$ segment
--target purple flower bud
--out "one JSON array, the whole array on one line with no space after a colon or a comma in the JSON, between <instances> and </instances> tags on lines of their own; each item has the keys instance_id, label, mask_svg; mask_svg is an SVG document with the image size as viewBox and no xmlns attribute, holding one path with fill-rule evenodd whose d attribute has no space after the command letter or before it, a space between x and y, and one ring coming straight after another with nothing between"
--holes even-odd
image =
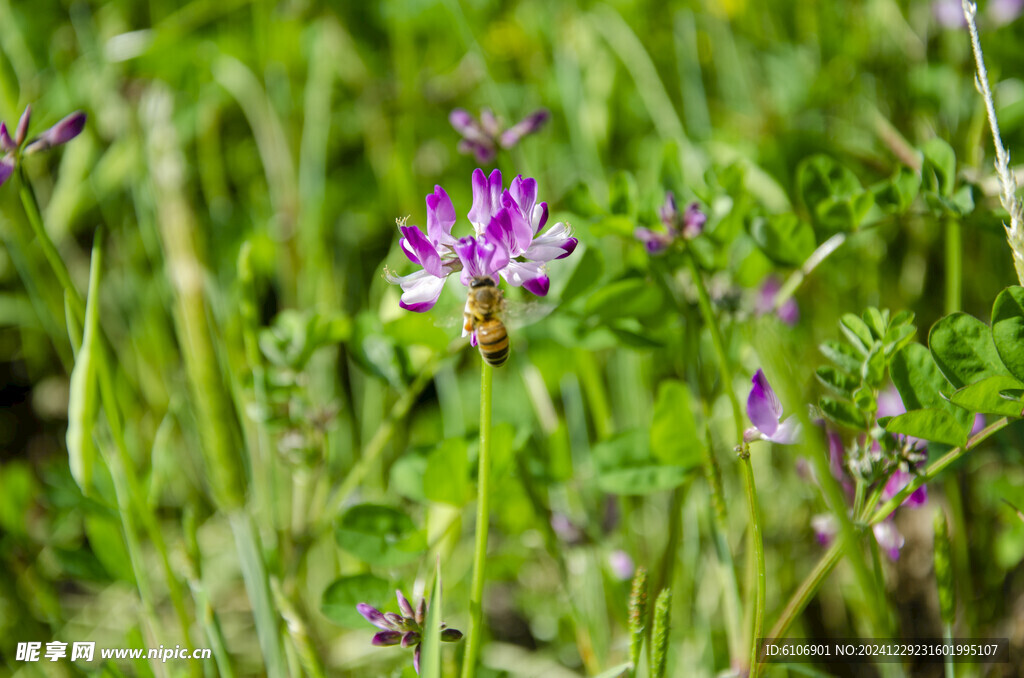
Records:
<instances>
[{"instance_id":1,"label":"purple flower bud","mask_svg":"<svg viewBox=\"0 0 1024 678\"><path fill-rule=\"evenodd\" d=\"M688 205L683 216L683 223L682 234L685 239L693 239L702 233L707 220L706 216L700 208L698 202L693 202Z\"/></svg>"},{"instance_id":2,"label":"purple flower bud","mask_svg":"<svg viewBox=\"0 0 1024 678\"><path fill-rule=\"evenodd\" d=\"M642 243L649 254L654 255L661 254L668 248L671 243L672 239L670 235L653 231L645 227L636 227L634 231L634 237Z\"/></svg>"},{"instance_id":3,"label":"purple flower bud","mask_svg":"<svg viewBox=\"0 0 1024 678\"><path fill-rule=\"evenodd\" d=\"M77 111L62 119L30 143L25 149L26 155L50 149L68 142L80 134L84 127L87 115L81 111Z\"/></svg>"},{"instance_id":4,"label":"purple flower bud","mask_svg":"<svg viewBox=\"0 0 1024 678\"><path fill-rule=\"evenodd\" d=\"M500 141L502 147L507 149L512 147L518 143L522 138L538 131L543 126L550 116L550 113L546 109L541 109L531 114L515 125L506 130L501 134Z\"/></svg>"},{"instance_id":5,"label":"purple flower bud","mask_svg":"<svg viewBox=\"0 0 1024 678\"><path fill-rule=\"evenodd\" d=\"M10 154L0 159L0 185L6 182L11 176L14 170L14 158Z\"/></svg>"},{"instance_id":6,"label":"purple flower bud","mask_svg":"<svg viewBox=\"0 0 1024 678\"><path fill-rule=\"evenodd\" d=\"M414 667L415 671L419 676L420 669L421 645L417 645L414 652Z\"/></svg>"},{"instance_id":7,"label":"purple flower bud","mask_svg":"<svg viewBox=\"0 0 1024 678\"><path fill-rule=\"evenodd\" d=\"M406 625L405 619L400 615L390 612L385 612L383 616L391 628L396 629L404 629Z\"/></svg>"},{"instance_id":8,"label":"purple flower bud","mask_svg":"<svg viewBox=\"0 0 1024 678\"><path fill-rule=\"evenodd\" d=\"M416 609L414 617L417 624L421 626L424 624L426 615L426 599L422 597Z\"/></svg>"},{"instance_id":9,"label":"purple flower bud","mask_svg":"<svg viewBox=\"0 0 1024 678\"><path fill-rule=\"evenodd\" d=\"M497 118L489 108L482 108L480 115L480 123L483 130L487 136L493 139L499 136L500 132L500 124Z\"/></svg>"},{"instance_id":10,"label":"purple flower bud","mask_svg":"<svg viewBox=\"0 0 1024 678\"><path fill-rule=\"evenodd\" d=\"M375 646L393 646L399 644L402 640L403 636L400 632L387 630L389 631L381 631L374 635L371 642Z\"/></svg>"},{"instance_id":11,"label":"purple flower bud","mask_svg":"<svg viewBox=\"0 0 1024 678\"><path fill-rule=\"evenodd\" d=\"M456 629L447 628L442 630L441 635L441 640L444 642L457 642L463 638L463 633Z\"/></svg>"},{"instance_id":12,"label":"purple flower bud","mask_svg":"<svg viewBox=\"0 0 1024 678\"><path fill-rule=\"evenodd\" d=\"M758 369L752 379L753 387L747 399L747 414L755 428L745 431L744 438L748 443L758 438L782 444L794 444L799 437L800 427L794 415L782 422L782 405L761 369Z\"/></svg>"},{"instance_id":13,"label":"purple flower bud","mask_svg":"<svg viewBox=\"0 0 1024 678\"><path fill-rule=\"evenodd\" d=\"M401 590L396 590L396 596L401 613L407 618L414 619L415 617L415 613L410 603L403 594Z\"/></svg>"},{"instance_id":14,"label":"purple flower bud","mask_svg":"<svg viewBox=\"0 0 1024 678\"><path fill-rule=\"evenodd\" d=\"M16 145L20 146L25 140L31 117L31 106L26 106L17 126L14 140Z\"/></svg>"},{"instance_id":15,"label":"purple flower bud","mask_svg":"<svg viewBox=\"0 0 1024 678\"><path fill-rule=\"evenodd\" d=\"M674 195L673 191L666 191L666 198L664 203L659 209L659 217L668 229L670 233L675 233L678 214L677 204Z\"/></svg>"},{"instance_id":16,"label":"purple flower bud","mask_svg":"<svg viewBox=\"0 0 1024 678\"><path fill-rule=\"evenodd\" d=\"M383 613L366 603L359 603L356 607L357 611L369 622L375 626L383 630L393 630L392 626L388 621Z\"/></svg>"},{"instance_id":17,"label":"purple flower bud","mask_svg":"<svg viewBox=\"0 0 1024 678\"><path fill-rule=\"evenodd\" d=\"M414 631L410 631L401 636L401 644L403 648L411 647L419 643L420 639L420 634Z\"/></svg>"},{"instance_id":18,"label":"purple flower bud","mask_svg":"<svg viewBox=\"0 0 1024 678\"><path fill-rule=\"evenodd\" d=\"M10 152L17 149L17 145L9 134L5 123L0 121L0 150Z\"/></svg>"}]
</instances>

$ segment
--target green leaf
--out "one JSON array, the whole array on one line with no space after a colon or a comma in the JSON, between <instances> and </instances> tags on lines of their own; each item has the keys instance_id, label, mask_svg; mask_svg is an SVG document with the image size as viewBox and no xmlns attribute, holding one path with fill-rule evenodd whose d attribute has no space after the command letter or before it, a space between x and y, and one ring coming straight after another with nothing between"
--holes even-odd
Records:
<instances>
[{"instance_id":1,"label":"green leaf","mask_svg":"<svg viewBox=\"0 0 1024 678\"><path fill-rule=\"evenodd\" d=\"M442 584L439 559L435 573L433 589L424 623L424 634L421 647L420 672L421 678L441 678L441 626L443 618L442 595Z\"/></svg>"},{"instance_id":2,"label":"green leaf","mask_svg":"<svg viewBox=\"0 0 1024 678\"><path fill-rule=\"evenodd\" d=\"M797 189L800 199L820 225L829 229L843 231L856 229L863 220L874 203L873 193L864 190L856 176L851 171L828 156L816 155L802 162L797 172Z\"/></svg>"},{"instance_id":3,"label":"green leaf","mask_svg":"<svg viewBox=\"0 0 1024 678\"><path fill-rule=\"evenodd\" d=\"M820 352L827 358L833 362L846 373L859 376L861 371L862 358L857 351L847 344L834 340L825 340L819 347Z\"/></svg>"},{"instance_id":4,"label":"green leaf","mask_svg":"<svg viewBox=\"0 0 1024 678\"><path fill-rule=\"evenodd\" d=\"M866 420L862 412L850 402L843 400L839 400L828 397L824 397L819 400L819 405L823 413L829 419L838 425L860 431L866 429Z\"/></svg>"},{"instance_id":5,"label":"green leaf","mask_svg":"<svg viewBox=\"0 0 1024 678\"><path fill-rule=\"evenodd\" d=\"M597 487L605 492L622 495L643 495L674 488L680 485L686 480L692 469L687 467L677 466L651 465L615 469L599 473L597 477Z\"/></svg>"},{"instance_id":6,"label":"green leaf","mask_svg":"<svg viewBox=\"0 0 1024 678\"><path fill-rule=\"evenodd\" d=\"M387 581L368 573L351 576L341 577L333 581L324 591L321 598L320 609L323 615L336 624L349 628L368 628L368 623L356 610L356 604L367 603L376 607L381 606L393 593L392 585Z\"/></svg>"},{"instance_id":7,"label":"green leaf","mask_svg":"<svg viewBox=\"0 0 1024 678\"><path fill-rule=\"evenodd\" d=\"M890 356L895 352L907 345L911 342L916 332L916 328L911 325L898 325L890 324L889 328L883 340L884 350L886 356Z\"/></svg>"},{"instance_id":8,"label":"green leaf","mask_svg":"<svg viewBox=\"0 0 1024 678\"><path fill-rule=\"evenodd\" d=\"M566 192L561 201L561 205L566 209L584 218L589 218L600 214L604 211L591 194L588 182L578 182Z\"/></svg>"},{"instance_id":9,"label":"green leaf","mask_svg":"<svg viewBox=\"0 0 1024 678\"><path fill-rule=\"evenodd\" d=\"M816 377L822 384L831 389L840 396L851 397L853 393L860 385L860 380L837 369L829 366L822 366L816 369Z\"/></svg>"},{"instance_id":10,"label":"green leaf","mask_svg":"<svg viewBox=\"0 0 1024 678\"><path fill-rule=\"evenodd\" d=\"M471 497L472 493L469 476L468 445L464 438L451 438L440 443L427 457L427 464L422 476L423 492L425 497L431 501L449 504L462 507Z\"/></svg>"},{"instance_id":11,"label":"green leaf","mask_svg":"<svg viewBox=\"0 0 1024 678\"><path fill-rule=\"evenodd\" d=\"M1001 361L1011 374L1019 379L1024 380L1024 287L1012 286L1001 291L997 297L992 310L992 337Z\"/></svg>"},{"instance_id":12,"label":"green leaf","mask_svg":"<svg viewBox=\"0 0 1024 678\"><path fill-rule=\"evenodd\" d=\"M988 326L972 316L958 312L940 319L932 328L929 335L929 347L937 365L944 375L955 387L959 388L985 378L1007 373L993 342L993 336Z\"/></svg>"},{"instance_id":13,"label":"green leaf","mask_svg":"<svg viewBox=\"0 0 1024 678\"><path fill-rule=\"evenodd\" d=\"M335 536L338 546L369 564L385 567L399 566L419 559L426 548L425 534L417 530L411 518L404 513L392 507L370 504L361 504L352 507L340 518L335 529Z\"/></svg>"},{"instance_id":14,"label":"green leaf","mask_svg":"<svg viewBox=\"0 0 1024 678\"><path fill-rule=\"evenodd\" d=\"M961 422L948 411L928 408L914 410L888 419L884 425L887 432L907 435L931 441L957 446L965 444L967 440L970 428L963 426Z\"/></svg>"},{"instance_id":15,"label":"green leaf","mask_svg":"<svg viewBox=\"0 0 1024 678\"><path fill-rule=\"evenodd\" d=\"M1021 388L1024 384L1012 376L994 376L982 380L957 390L950 398L952 403L965 409L972 413L978 413L998 415L1012 417L1021 417L1022 404L1002 397L999 393L1006 389Z\"/></svg>"},{"instance_id":16,"label":"green leaf","mask_svg":"<svg viewBox=\"0 0 1024 678\"><path fill-rule=\"evenodd\" d=\"M915 343L906 346L895 353L890 364L890 376L900 395L905 407L909 410L914 410L929 407L941 409L948 406L941 394L949 388L946 378L942 375L931 354L924 346Z\"/></svg>"},{"instance_id":17,"label":"green leaf","mask_svg":"<svg viewBox=\"0 0 1024 678\"><path fill-rule=\"evenodd\" d=\"M814 251L816 244L814 232L811 226L792 213L788 213L764 218L753 219L750 228L750 234L767 256L777 263L788 266L800 266Z\"/></svg>"},{"instance_id":18,"label":"green leaf","mask_svg":"<svg viewBox=\"0 0 1024 678\"><path fill-rule=\"evenodd\" d=\"M97 374L97 352L103 350L98 326L99 312L99 285L102 266L102 232L98 231L94 236L84 325L81 344L70 377L68 409L68 422L66 438L71 474L83 493L89 495L92 490L92 481L96 463L96 450L93 439L93 429L98 409Z\"/></svg>"},{"instance_id":19,"label":"green leaf","mask_svg":"<svg viewBox=\"0 0 1024 678\"><path fill-rule=\"evenodd\" d=\"M875 339L883 339L885 334L887 324L887 320L879 309L873 307L869 307L863 312L862 317Z\"/></svg>"},{"instance_id":20,"label":"green leaf","mask_svg":"<svg viewBox=\"0 0 1024 678\"><path fill-rule=\"evenodd\" d=\"M936 137L926 142L922 149L923 159L921 173L925 189L941 196L948 197L952 196L956 181L956 156L951 146L944 140Z\"/></svg>"},{"instance_id":21,"label":"green leaf","mask_svg":"<svg viewBox=\"0 0 1024 678\"><path fill-rule=\"evenodd\" d=\"M886 365L885 354L882 346L879 342L872 349L867 358L863 363L861 376L864 382L870 386L877 389L884 385Z\"/></svg>"},{"instance_id":22,"label":"green leaf","mask_svg":"<svg viewBox=\"0 0 1024 678\"><path fill-rule=\"evenodd\" d=\"M134 583L135 577L130 558L123 539L120 521L107 517L94 514L87 514L84 519L84 529L89 541L90 547L111 577L118 580Z\"/></svg>"},{"instance_id":23,"label":"green leaf","mask_svg":"<svg viewBox=\"0 0 1024 678\"><path fill-rule=\"evenodd\" d=\"M561 296L561 303L566 304L578 297L599 281L604 271L603 257L599 249L592 247L588 247L582 251L582 255L563 289Z\"/></svg>"},{"instance_id":24,"label":"green leaf","mask_svg":"<svg viewBox=\"0 0 1024 678\"><path fill-rule=\"evenodd\" d=\"M593 315L604 321L609 321L623 317L646 317L660 313L664 306L665 298L661 288L642 278L627 278L610 283L594 292L586 302L585 310L588 315Z\"/></svg>"},{"instance_id":25,"label":"green leaf","mask_svg":"<svg viewBox=\"0 0 1024 678\"><path fill-rule=\"evenodd\" d=\"M702 447L694 418L691 394L687 384L677 380L667 380L660 383L650 433L650 445L653 456L664 464L691 467L699 465L702 459Z\"/></svg>"},{"instance_id":26,"label":"green leaf","mask_svg":"<svg viewBox=\"0 0 1024 678\"><path fill-rule=\"evenodd\" d=\"M921 179L918 174L908 168L901 167L891 178L872 187L875 203L885 212L891 214L904 212L912 204L920 189Z\"/></svg>"},{"instance_id":27,"label":"green leaf","mask_svg":"<svg viewBox=\"0 0 1024 678\"><path fill-rule=\"evenodd\" d=\"M841 316L840 323L840 328L849 340L864 356L868 355L874 343L874 339L868 326L862 319L851 313L846 313Z\"/></svg>"}]
</instances>

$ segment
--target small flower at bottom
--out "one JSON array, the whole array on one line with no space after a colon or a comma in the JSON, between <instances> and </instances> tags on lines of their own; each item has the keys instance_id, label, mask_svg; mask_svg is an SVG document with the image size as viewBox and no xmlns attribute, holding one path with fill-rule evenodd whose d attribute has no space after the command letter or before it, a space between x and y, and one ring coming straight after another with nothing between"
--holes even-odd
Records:
<instances>
[{"instance_id":1,"label":"small flower at bottom","mask_svg":"<svg viewBox=\"0 0 1024 678\"><path fill-rule=\"evenodd\" d=\"M423 627L426 616L427 607L425 599L421 599L419 604L415 610L399 589L396 596L401 614L388 612L383 613L367 603L359 603L356 607L357 611L369 622L381 630L373 636L371 643L376 646L391 646L400 645L404 648L414 647L414 667L418 675L422 641L425 631ZM447 628L442 622L440 638L442 642L456 642L462 639L463 635L459 630Z\"/></svg>"},{"instance_id":2,"label":"small flower at bottom","mask_svg":"<svg viewBox=\"0 0 1024 678\"><path fill-rule=\"evenodd\" d=\"M6 153L0 160L0 186L9 179L21 157L50 149L68 142L80 134L84 127L87 115L83 112L77 111L67 116L35 138L26 143L27 133L31 118L31 109L29 105L24 111L16 128L14 138L9 134L6 123L0 122L0 149Z\"/></svg>"},{"instance_id":3,"label":"small flower at bottom","mask_svg":"<svg viewBox=\"0 0 1024 678\"><path fill-rule=\"evenodd\" d=\"M752 379L753 387L747 399L747 414L754 426L746 431L744 435L745 442L751 442L759 439L784 444L796 444L800 431L800 426L794 414L782 421L782 406L762 370L758 369Z\"/></svg>"}]
</instances>

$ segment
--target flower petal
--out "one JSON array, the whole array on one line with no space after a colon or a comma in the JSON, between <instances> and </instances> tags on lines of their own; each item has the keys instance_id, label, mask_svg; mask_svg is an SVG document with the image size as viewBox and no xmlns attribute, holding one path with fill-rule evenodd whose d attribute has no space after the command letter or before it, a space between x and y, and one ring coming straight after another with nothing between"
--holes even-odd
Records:
<instances>
[{"instance_id":1,"label":"flower petal","mask_svg":"<svg viewBox=\"0 0 1024 678\"><path fill-rule=\"evenodd\" d=\"M537 183L535 179L531 178L524 179L521 175L517 175L512 181L508 192L515 201L523 215L528 217L532 215L537 199Z\"/></svg>"},{"instance_id":2,"label":"flower petal","mask_svg":"<svg viewBox=\"0 0 1024 678\"><path fill-rule=\"evenodd\" d=\"M416 646L414 653L414 667L415 671L419 676L420 670L421 644Z\"/></svg>"},{"instance_id":3,"label":"flower petal","mask_svg":"<svg viewBox=\"0 0 1024 678\"><path fill-rule=\"evenodd\" d=\"M636 227L634 231L634 237L642 243L649 254L658 254L664 252L671 243L671 237L667 234L659 233L645 227Z\"/></svg>"},{"instance_id":4,"label":"flower petal","mask_svg":"<svg viewBox=\"0 0 1024 678\"><path fill-rule=\"evenodd\" d=\"M487 237L474 238L470 235L456 242L455 250L463 266L461 281L467 288L473 277L489 276L497 282L496 274L508 264L508 253L504 245Z\"/></svg>"},{"instance_id":5,"label":"flower petal","mask_svg":"<svg viewBox=\"0 0 1024 678\"><path fill-rule=\"evenodd\" d=\"M0 186L12 176L15 166L14 156L7 154L0 161Z\"/></svg>"},{"instance_id":6,"label":"flower petal","mask_svg":"<svg viewBox=\"0 0 1024 678\"><path fill-rule=\"evenodd\" d=\"M17 149L17 145L9 134L5 123L0 122L0 150L7 152L13 151Z\"/></svg>"},{"instance_id":7,"label":"flower petal","mask_svg":"<svg viewBox=\"0 0 1024 678\"><path fill-rule=\"evenodd\" d=\"M370 605L365 603L359 603L356 607L357 612L365 618L369 622L375 626L385 631L389 631L393 630L391 625L387 621L383 613Z\"/></svg>"},{"instance_id":8,"label":"flower petal","mask_svg":"<svg viewBox=\"0 0 1024 678\"><path fill-rule=\"evenodd\" d=\"M897 529L892 519L875 524L872 529L879 547L883 549L891 560L897 560L899 557L900 550L904 543L904 539Z\"/></svg>"},{"instance_id":9,"label":"flower petal","mask_svg":"<svg viewBox=\"0 0 1024 678\"><path fill-rule=\"evenodd\" d=\"M547 261L564 258L572 254L578 243L577 239L571 236L572 231L566 223L558 222L542 236L534 238L530 246L524 254L527 259L534 261Z\"/></svg>"},{"instance_id":10,"label":"flower petal","mask_svg":"<svg viewBox=\"0 0 1024 678\"><path fill-rule=\"evenodd\" d=\"M541 109L529 115L521 121L504 131L501 136L501 145L505 148L510 148L520 141L525 136L537 132L550 117L550 113L546 109Z\"/></svg>"},{"instance_id":11,"label":"flower petal","mask_svg":"<svg viewBox=\"0 0 1024 678\"><path fill-rule=\"evenodd\" d=\"M26 106L17 126L14 140L16 145L19 146L26 140L27 132L29 126L32 112L31 106Z\"/></svg>"},{"instance_id":12,"label":"flower petal","mask_svg":"<svg viewBox=\"0 0 1024 678\"><path fill-rule=\"evenodd\" d=\"M399 644L404 634L398 631L386 630L385 631L381 631L374 635L371 642L375 646L393 646Z\"/></svg>"},{"instance_id":13,"label":"flower petal","mask_svg":"<svg viewBox=\"0 0 1024 678\"><path fill-rule=\"evenodd\" d=\"M541 202L540 204L535 206L531 215L531 224L533 225L535 235L543 229L547 222L549 214L548 210L548 206L546 202Z\"/></svg>"},{"instance_id":14,"label":"flower petal","mask_svg":"<svg viewBox=\"0 0 1024 678\"><path fill-rule=\"evenodd\" d=\"M491 172L490 176L486 177L481 169L477 168L472 175L473 205L467 216L474 226L477 234L482 233L489 223L492 217L501 209L502 179L500 171L496 169Z\"/></svg>"},{"instance_id":15,"label":"flower petal","mask_svg":"<svg viewBox=\"0 0 1024 678\"><path fill-rule=\"evenodd\" d=\"M26 146L25 153L30 154L50 149L68 142L80 134L84 127L87 115L81 111L77 111L62 119Z\"/></svg>"},{"instance_id":16,"label":"flower petal","mask_svg":"<svg viewBox=\"0 0 1024 678\"><path fill-rule=\"evenodd\" d=\"M449 114L449 120L454 129L467 140L478 143L489 141L479 122L469 112L461 108L456 108Z\"/></svg>"},{"instance_id":17,"label":"flower petal","mask_svg":"<svg viewBox=\"0 0 1024 678\"><path fill-rule=\"evenodd\" d=\"M396 596L401 614L407 618L414 618L415 614L414 610L409 602L404 595L401 590L396 590Z\"/></svg>"},{"instance_id":18,"label":"flower petal","mask_svg":"<svg viewBox=\"0 0 1024 678\"><path fill-rule=\"evenodd\" d=\"M461 153L467 155L474 154L476 161L482 165L490 165L496 156L496 150L492 144L488 142L480 142L464 139L459 142L457 149Z\"/></svg>"},{"instance_id":19,"label":"flower petal","mask_svg":"<svg viewBox=\"0 0 1024 678\"><path fill-rule=\"evenodd\" d=\"M387 275L387 281L393 284L399 284L404 291L399 302L402 308L415 312L423 312L429 310L436 304L444 285L445 277L436 277L424 270L420 270L402 277ZM444 268L446 277L449 273L449 268Z\"/></svg>"},{"instance_id":20,"label":"flower petal","mask_svg":"<svg viewBox=\"0 0 1024 678\"><path fill-rule=\"evenodd\" d=\"M456 214L451 199L441 186L435 185L433 194L426 196L427 220L427 234L435 247L443 245L450 247L454 245L455 239L451 234L451 230L456 221Z\"/></svg>"},{"instance_id":21,"label":"flower petal","mask_svg":"<svg viewBox=\"0 0 1024 678\"><path fill-rule=\"evenodd\" d=\"M402 636L401 640L401 644L403 648L407 648L417 644L420 640L420 634L414 631L409 631Z\"/></svg>"},{"instance_id":22,"label":"flower petal","mask_svg":"<svg viewBox=\"0 0 1024 678\"><path fill-rule=\"evenodd\" d=\"M747 415L760 432L766 436L771 437L778 429L782 411L781 404L762 371L758 369L752 379L753 387L748 397L747 406Z\"/></svg>"},{"instance_id":23,"label":"flower petal","mask_svg":"<svg viewBox=\"0 0 1024 678\"><path fill-rule=\"evenodd\" d=\"M703 230L707 220L706 216L700 208L699 203L693 202L688 205L684 213L682 235L686 238L691 239L700 234Z\"/></svg>"},{"instance_id":24,"label":"flower petal","mask_svg":"<svg viewBox=\"0 0 1024 678\"><path fill-rule=\"evenodd\" d=\"M508 214L512 237L511 243L509 248L511 257L520 256L530 246L534 233L533 228L526 214L522 211L509 191L505 191L502 195L502 207Z\"/></svg>"},{"instance_id":25,"label":"flower petal","mask_svg":"<svg viewBox=\"0 0 1024 678\"><path fill-rule=\"evenodd\" d=\"M674 195L673 191L666 191L666 198L664 203L659 209L659 216L661 220L671 233L676 231L676 220L678 216L677 204Z\"/></svg>"},{"instance_id":26,"label":"flower petal","mask_svg":"<svg viewBox=\"0 0 1024 678\"><path fill-rule=\"evenodd\" d=\"M543 262L526 261L526 262L511 261L501 272L502 277L511 284L515 286L521 286L537 296L544 296L548 293L549 282Z\"/></svg>"},{"instance_id":27,"label":"flower petal","mask_svg":"<svg viewBox=\"0 0 1024 678\"><path fill-rule=\"evenodd\" d=\"M801 431L801 427L795 416L796 415L792 415L782 422L777 429L772 435L766 437L769 441L781 444L794 444L798 441Z\"/></svg>"},{"instance_id":28,"label":"flower petal","mask_svg":"<svg viewBox=\"0 0 1024 678\"><path fill-rule=\"evenodd\" d=\"M443 277L441 259L433 245L417 226L400 226L399 229L404 236L400 241L400 245L410 260L423 266L424 270L436 277Z\"/></svg>"}]
</instances>

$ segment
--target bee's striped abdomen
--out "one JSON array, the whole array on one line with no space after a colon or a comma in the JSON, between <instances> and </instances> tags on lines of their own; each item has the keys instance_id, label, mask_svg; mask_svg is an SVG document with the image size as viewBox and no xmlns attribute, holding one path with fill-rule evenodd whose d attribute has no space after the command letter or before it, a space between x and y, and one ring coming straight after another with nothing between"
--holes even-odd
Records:
<instances>
[{"instance_id":1,"label":"bee's striped abdomen","mask_svg":"<svg viewBox=\"0 0 1024 678\"><path fill-rule=\"evenodd\" d=\"M509 353L509 342L505 326L501 321L495 318L491 318L475 324L478 347L483 360L494 367L502 366L506 361Z\"/></svg>"}]
</instances>

